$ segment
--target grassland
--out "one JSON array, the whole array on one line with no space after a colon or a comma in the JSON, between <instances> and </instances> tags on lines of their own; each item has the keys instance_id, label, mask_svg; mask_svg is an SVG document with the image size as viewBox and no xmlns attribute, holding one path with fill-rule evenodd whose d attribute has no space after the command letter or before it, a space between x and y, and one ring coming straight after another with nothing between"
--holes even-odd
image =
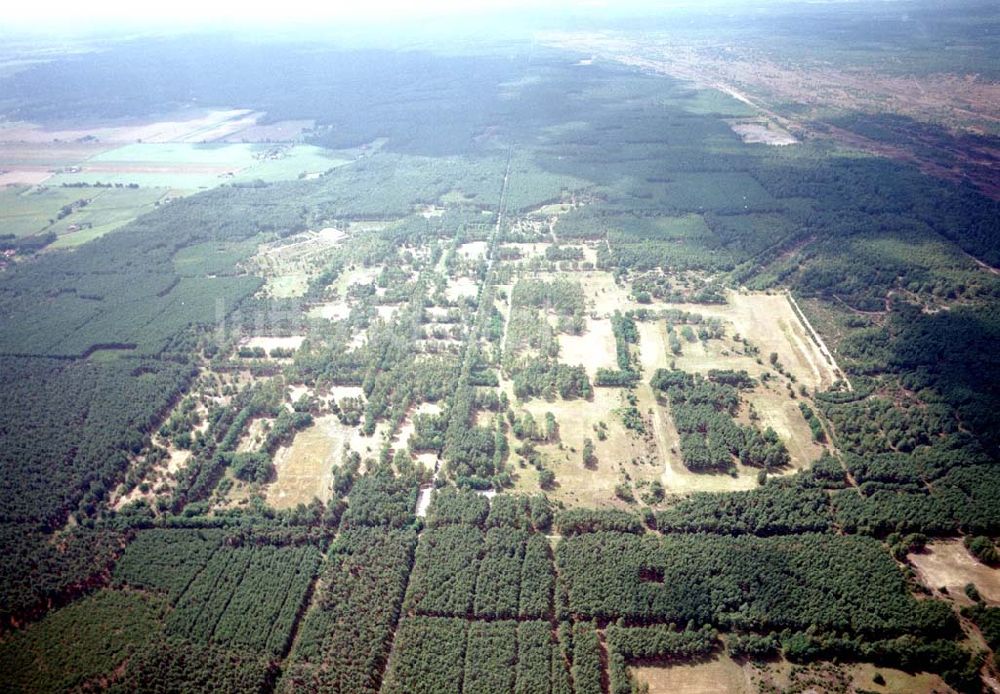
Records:
<instances>
[{"instance_id":1,"label":"grassland","mask_svg":"<svg viewBox=\"0 0 1000 694\"><path fill-rule=\"evenodd\" d=\"M984 565L971 555L960 540L946 540L928 544L924 551L912 554L908 558L915 568L916 574L921 583L937 595L952 600L961 605L971 605L972 601L964 591L966 584L973 583L986 603L992 605L1000 605L1000 569Z\"/></svg>"}]
</instances>

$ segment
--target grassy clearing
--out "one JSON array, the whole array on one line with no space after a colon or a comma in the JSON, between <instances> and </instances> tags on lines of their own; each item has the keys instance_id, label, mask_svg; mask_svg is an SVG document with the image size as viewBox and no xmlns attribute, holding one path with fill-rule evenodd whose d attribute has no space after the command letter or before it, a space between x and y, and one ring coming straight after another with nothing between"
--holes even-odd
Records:
<instances>
[{"instance_id":1,"label":"grassy clearing","mask_svg":"<svg viewBox=\"0 0 1000 694\"><path fill-rule=\"evenodd\" d=\"M724 655L707 662L690 664L680 664L665 666L643 666L630 668L637 681L648 686L649 694L750 694L757 691L747 671L728 657Z\"/></svg>"},{"instance_id":2,"label":"grassy clearing","mask_svg":"<svg viewBox=\"0 0 1000 694\"><path fill-rule=\"evenodd\" d=\"M671 363L688 372L705 373L712 369L745 369L755 377L767 370L752 358L738 353L742 346L734 342L730 336L721 340L683 342L683 354L677 357L669 351L665 322L639 322L640 344L640 360L643 370L643 381L637 389L640 399L640 409L644 412L652 409L658 447L665 462L663 482L669 492L707 491L734 491L757 487L758 469L737 464L735 477L725 474L692 473L682 464L679 452L679 437L673 425L668 406L657 404L647 385L656 369L669 367ZM812 433L799 408L799 399L791 399L782 384L758 384L754 390L745 394L745 398L759 416L758 427L773 427L788 447L792 463L790 472L806 467L822 453L823 447L812 441ZM748 423L747 414L750 408L744 408L743 419Z\"/></svg>"},{"instance_id":3,"label":"grassy clearing","mask_svg":"<svg viewBox=\"0 0 1000 694\"><path fill-rule=\"evenodd\" d=\"M624 503L616 499L613 488L622 481L624 470L634 481L658 479L661 471L655 448L647 441L635 435L624 427L620 416L614 411L623 406L621 390L614 388L596 388L592 400L557 400L550 402L534 400L521 406L515 406L515 411L528 410L538 422L544 421L545 413L552 412L559 426L560 442L537 445L548 467L555 473L556 485L548 494L553 500L561 501L570 506L620 507ZM516 489L536 493L539 489L536 469L515 467L518 476ZM596 465L587 468L583 463L582 452L584 438L591 438L595 447ZM607 425L607 438L601 442L594 429L602 422ZM520 443L511 437L510 442L512 452Z\"/></svg>"},{"instance_id":4,"label":"grassy clearing","mask_svg":"<svg viewBox=\"0 0 1000 694\"><path fill-rule=\"evenodd\" d=\"M964 587L969 583L974 583L983 599L989 604L1000 605L1000 569L992 568L977 561L966 549L960 540L944 540L929 543L924 552L908 555L908 559L915 568L918 579L939 597L949 598L962 605L971 605L972 601L964 594ZM940 588L947 588L947 593L943 594Z\"/></svg>"},{"instance_id":5,"label":"grassy clearing","mask_svg":"<svg viewBox=\"0 0 1000 694\"><path fill-rule=\"evenodd\" d=\"M298 433L290 446L280 448L274 456L276 479L265 488L268 503L276 508L291 508L300 503L309 503L314 497L326 502L331 498L333 469L342 463L344 452L348 449L359 452L364 458L376 454L383 441L386 427L385 423L380 423L373 437L364 437L358 428L344 425L333 415L317 417L312 426Z\"/></svg>"},{"instance_id":6,"label":"grassy clearing","mask_svg":"<svg viewBox=\"0 0 1000 694\"><path fill-rule=\"evenodd\" d=\"M265 283L261 290L262 294L275 298L288 298L302 296L307 291L310 280L319 272L325 262L342 243L346 235L343 231L332 228L325 228L318 231L310 231L272 243L261 245L257 253L251 261L257 273L265 279ZM341 294L347 289L344 285Z\"/></svg>"},{"instance_id":7,"label":"grassy clearing","mask_svg":"<svg viewBox=\"0 0 1000 694\"><path fill-rule=\"evenodd\" d=\"M617 368L615 341L610 320L603 319L599 320L587 319L587 330L581 335L562 334L558 335L559 347L559 360L563 363L573 366L582 364L585 368L589 377L593 379L598 368L606 368L613 369Z\"/></svg>"},{"instance_id":8,"label":"grassy clearing","mask_svg":"<svg viewBox=\"0 0 1000 694\"><path fill-rule=\"evenodd\" d=\"M835 367L829 364L809 337L785 295L748 292L731 292L727 295L728 303L723 305L678 304L674 307L722 320L729 324L728 335L746 337L759 351L764 361L773 351L787 371L795 376L797 382L815 390L827 389L837 378ZM678 368L699 371L715 368L745 368L753 374L760 371L759 366L752 370L747 366L721 365L729 357L721 353L722 347L715 351L710 347L700 353L697 344L685 345L685 357L678 359Z\"/></svg>"},{"instance_id":9,"label":"grassy clearing","mask_svg":"<svg viewBox=\"0 0 1000 694\"><path fill-rule=\"evenodd\" d=\"M909 673L891 668L878 667L865 663L849 666L848 673L851 680L851 686L854 691L866 690L866 691L890 694L926 694L952 692L952 688L947 685L939 675L928 673ZM886 683L881 685L874 682L875 673L881 674Z\"/></svg>"}]
</instances>

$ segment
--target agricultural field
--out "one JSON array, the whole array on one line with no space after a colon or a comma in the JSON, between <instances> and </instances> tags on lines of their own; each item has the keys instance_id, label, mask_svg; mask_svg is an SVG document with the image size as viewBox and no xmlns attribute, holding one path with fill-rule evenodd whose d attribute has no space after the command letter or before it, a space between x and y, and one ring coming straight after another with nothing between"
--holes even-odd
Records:
<instances>
[{"instance_id":1,"label":"agricultural field","mask_svg":"<svg viewBox=\"0 0 1000 694\"><path fill-rule=\"evenodd\" d=\"M667 77L692 49L664 58L644 30L631 42L606 34L443 47L419 42L409 51L272 42L263 56L253 41L161 40L48 57L0 69L0 540L8 555L0 579L0 667L14 691L509 692L516 694L625 694L629 692L975 692L999 680L1000 416L995 346L1000 337L1000 206L989 195L809 132L794 104L759 102L726 81ZM810 17L862 11L843 2ZM199 80L185 79L187 64L204 66ZM869 46L856 26L842 34Z\"/></svg>"}]
</instances>

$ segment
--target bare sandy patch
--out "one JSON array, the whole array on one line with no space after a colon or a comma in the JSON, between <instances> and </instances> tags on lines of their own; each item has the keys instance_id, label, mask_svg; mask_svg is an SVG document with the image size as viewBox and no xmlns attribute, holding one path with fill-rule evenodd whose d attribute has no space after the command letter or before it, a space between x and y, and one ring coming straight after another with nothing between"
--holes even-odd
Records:
<instances>
[{"instance_id":1,"label":"bare sandy patch","mask_svg":"<svg viewBox=\"0 0 1000 694\"><path fill-rule=\"evenodd\" d=\"M14 169L0 168L0 186L17 185L37 185L45 181L53 175L52 171L37 168L33 170L23 169Z\"/></svg>"},{"instance_id":2,"label":"bare sandy patch","mask_svg":"<svg viewBox=\"0 0 1000 694\"><path fill-rule=\"evenodd\" d=\"M304 131L315 127L315 121L311 119L297 120L285 120L267 124L258 124L255 119L249 126L235 131L225 136L224 141L236 143L241 142L290 142L298 140Z\"/></svg>"},{"instance_id":3,"label":"bare sandy patch","mask_svg":"<svg viewBox=\"0 0 1000 694\"><path fill-rule=\"evenodd\" d=\"M456 302L464 298L475 298L478 293L478 284L471 278L465 276L457 278L449 278L445 293L446 297L451 301Z\"/></svg>"},{"instance_id":4,"label":"bare sandy patch","mask_svg":"<svg viewBox=\"0 0 1000 694\"><path fill-rule=\"evenodd\" d=\"M532 258L544 257L546 250L551 244L549 243L504 243L505 248L515 249L520 252L522 260L528 260Z\"/></svg>"},{"instance_id":5,"label":"bare sandy patch","mask_svg":"<svg viewBox=\"0 0 1000 694\"><path fill-rule=\"evenodd\" d=\"M66 128L48 128L32 123L12 123L0 129L0 140L35 143L51 142L57 140L73 142L87 138L93 138L101 142L127 143L140 141L148 143L193 142L218 138L235 130L245 128L253 122L251 111L244 109L222 110L200 110L181 111L165 115L159 120L136 120L121 122L97 122L91 125Z\"/></svg>"},{"instance_id":6,"label":"bare sandy patch","mask_svg":"<svg viewBox=\"0 0 1000 694\"><path fill-rule=\"evenodd\" d=\"M798 143L797 139L785 130L774 123L765 119L749 121L729 121L730 128L747 144L764 144L774 146L784 146Z\"/></svg>"},{"instance_id":7,"label":"bare sandy patch","mask_svg":"<svg viewBox=\"0 0 1000 694\"><path fill-rule=\"evenodd\" d=\"M599 316L604 317L609 317L617 310L627 310L629 301L626 290L615 283L613 276L609 273L601 271L587 271L580 276L580 280L585 292L588 309Z\"/></svg>"},{"instance_id":8,"label":"bare sandy patch","mask_svg":"<svg viewBox=\"0 0 1000 694\"><path fill-rule=\"evenodd\" d=\"M340 464L347 449L359 452L363 457L369 457L376 453L384 438L386 428L384 424L377 426L374 437L364 437L358 427L344 426L334 414L316 418L313 425L297 433L290 446L281 447L274 456L276 479L266 487L267 501L276 508L291 508L300 503L309 503L315 496L325 503L331 498L332 490L333 469Z\"/></svg>"},{"instance_id":9,"label":"bare sandy patch","mask_svg":"<svg viewBox=\"0 0 1000 694\"><path fill-rule=\"evenodd\" d=\"M338 401L344 398L351 397L364 397L364 392L362 386L351 386L337 385L329 387L328 392L330 397Z\"/></svg>"},{"instance_id":10,"label":"bare sandy patch","mask_svg":"<svg viewBox=\"0 0 1000 694\"><path fill-rule=\"evenodd\" d=\"M488 249L488 244L484 241L476 241L462 244L457 249L457 253L465 259L475 261L484 257Z\"/></svg>"},{"instance_id":11,"label":"bare sandy patch","mask_svg":"<svg viewBox=\"0 0 1000 694\"><path fill-rule=\"evenodd\" d=\"M409 440L415 429L413 422L414 416L418 414L440 414L442 410L441 406L436 403L421 403L412 409L404 419L399 429L393 439L393 446L404 449L408 446Z\"/></svg>"},{"instance_id":12,"label":"bare sandy patch","mask_svg":"<svg viewBox=\"0 0 1000 694\"><path fill-rule=\"evenodd\" d=\"M386 322L390 322L395 314L399 309L399 305L380 305L376 307L376 311L379 318Z\"/></svg>"},{"instance_id":13,"label":"bare sandy patch","mask_svg":"<svg viewBox=\"0 0 1000 694\"><path fill-rule=\"evenodd\" d=\"M350 313L350 308L345 301L331 301L314 306L308 311L307 315L311 318L317 318L329 320L342 320L347 318Z\"/></svg>"},{"instance_id":14,"label":"bare sandy patch","mask_svg":"<svg viewBox=\"0 0 1000 694\"><path fill-rule=\"evenodd\" d=\"M416 507L415 514L418 517L426 517L429 506L432 498L433 486L428 485L420 488Z\"/></svg>"},{"instance_id":15,"label":"bare sandy patch","mask_svg":"<svg viewBox=\"0 0 1000 694\"><path fill-rule=\"evenodd\" d=\"M746 401L752 404L759 417L755 425L762 429L770 427L777 433L788 449L791 461L791 472L806 468L821 455L825 447L815 442L812 437L812 432L799 407L800 399L791 399L785 389L774 387L766 388L759 386L752 391L743 395Z\"/></svg>"},{"instance_id":16,"label":"bare sandy patch","mask_svg":"<svg viewBox=\"0 0 1000 694\"><path fill-rule=\"evenodd\" d=\"M373 284L381 269L377 267L371 267L355 266L342 273L337 280L336 286L341 296L345 295L348 288L354 284L368 285Z\"/></svg>"},{"instance_id":17,"label":"bare sandy patch","mask_svg":"<svg viewBox=\"0 0 1000 694\"><path fill-rule=\"evenodd\" d=\"M257 336L247 339L244 344L251 348L263 348L269 355L271 350L278 348L283 349L298 350L305 340L305 336L301 335L274 337L261 336Z\"/></svg>"},{"instance_id":18,"label":"bare sandy patch","mask_svg":"<svg viewBox=\"0 0 1000 694\"><path fill-rule=\"evenodd\" d=\"M559 427L560 443L535 444L547 465L555 473L556 485L547 495L570 506L624 506L614 495L614 487L622 481L622 470L626 470L633 481L658 479L661 472L656 450L650 441L627 430L615 410L623 406L622 391L616 388L595 388L593 400L556 400L552 402L536 400L514 407L515 411L528 410L539 424L543 423L546 412L552 412ZM539 490L536 470L529 466L524 468L514 465L519 490L534 492ZM582 448L585 437L591 439L594 444L597 461L596 466L586 467L582 462ZM607 438L600 441L594 428L601 423L607 426ZM512 451L521 444L511 436L510 442Z\"/></svg>"},{"instance_id":19,"label":"bare sandy patch","mask_svg":"<svg viewBox=\"0 0 1000 694\"><path fill-rule=\"evenodd\" d=\"M630 668L638 682L648 685L649 694L750 694L757 691L748 674L742 667L726 656L722 656L710 661L691 664L674 664L667 666L644 666Z\"/></svg>"},{"instance_id":20,"label":"bare sandy patch","mask_svg":"<svg viewBox=\"0 0 1000 694\"><path fill-rule=\"evenodd\" d=\"M587 318L587 329L582 335L559 334L558 339L560 350L559 360L563 363L573 366L582 364L593 381L598 368L617 368L616 355L616 345L610 320L595 320Z\"/></svg>"},{"instance_id":21,"label":"bare sandy patch","mask_svg":"<svg viewBox=\"0 0 1000 694\"><path fill-rule=\"evenodd\" d=\"M669 353L665 320L641 322L637 324L640 335L640 361L644 378L635 386L641 412L651 412L656 444L664 466L661 480L668 493L685 493L695 491L738 491L756 488L759 469L736 463L735 474L694 472L687 469L680 454L680 438L673 421L668 404L658 404L649 382L657 369L669 367L672 360L677 367L690 372L703 373L713 368L746 369L753 375L763 370L752 358L730 352L723 340L684 342L684 357ZM798 407L798 400L791 400L783 388L758 386L754 391L743 394L744 399L753 405L761 419L755 424L761 428L771 426L786 443L792 462L787 475L807 466L821 454L823 447L813 442L811 430Z\"/></svg>"},{"instance_id":22,"label":"bare sandy patch","mask_svg":"<svg viewBox=\"0 0 1000 694\"><path fill-rule=\"evenodd\" d=\"M237 452L252 452L260 450L267 435L267 429L274 420L267 418L257 418L252 420L244 432L239 441L237 447Z\"/></svg>"},{"instance_id":23,"label":"bare sandy patch","mask_svg":"<svg viewBox=\"0 0 1000 694\"><path fill-rule=\"evenodd\" d=\"M938 597L947 597L962 605L971 605L972 601L964 594L964 586L969 583L974 583L983 599L990 605L1000 605L1000 569L989 567L977 561L968 551L960 540L944 540L928 543L924 552L907 555L909 562L914 566L918 579ZM947 596L942 595L940 591L941 586L947 588Z\"/></svg>"},{"instance_id":24,"label":"bare sandy patch","mask_svg":"<svg viewBox=\"0 0 1000 694\"><path fill-rule=\"evenodd\" d=\"M847 665L852 691L863 691L897 694L947 694L955 691L945 683L939 675L924 672L916 673L908 673L897 669L881 667L866 663ZM876 673L881 674L885 681L884 685L876 684L873 680Z\"/></svg>"},{"instance_id":25,"label":"bare sandy patch","mask_svg":"<svg viewBox=\"0 0 1000 694\"><path fill-rule=\"evenodd\" d=\"M672 306L691 312L720 319L732 326L726 333L741 335L758 348L765 363L771 353L776 353L780 362L788 372L794 375L797 381L815 390L827 389L838 377L835 365L828 362L817 346L808 335L785 295L744 292L728 292L726 304L677 304ZM691 365L690 358L699 359L697 343L685 343L683 349L689 360L683 363ZM709 368L735 368L722 366L707 366L711 361L704 361L703 365ZM681 366L682 359L678 359L678 366L687 370L688 366Z\"/></svg>"}]
</instances>

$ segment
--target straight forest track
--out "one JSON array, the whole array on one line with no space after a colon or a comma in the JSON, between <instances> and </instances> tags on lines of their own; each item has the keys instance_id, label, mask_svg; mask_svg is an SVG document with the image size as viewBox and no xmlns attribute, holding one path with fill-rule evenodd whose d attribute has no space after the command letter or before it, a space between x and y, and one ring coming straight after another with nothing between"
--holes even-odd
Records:
<instances>
[{"instance_id":1,"label":"straight forest track","mask_svg":"<svg viewBox=\"0 0 1000 694\"><path fill-rule=\"evenodd\" d=\"M848 391L853 392L853 387L845 373L841 369L820 335L813 327L796 301L791 292L786 290L785 294L793 308L795 313L816 344L820 352L829 362L836 371L847 386Z\"/></svg>"}]
</instances>

